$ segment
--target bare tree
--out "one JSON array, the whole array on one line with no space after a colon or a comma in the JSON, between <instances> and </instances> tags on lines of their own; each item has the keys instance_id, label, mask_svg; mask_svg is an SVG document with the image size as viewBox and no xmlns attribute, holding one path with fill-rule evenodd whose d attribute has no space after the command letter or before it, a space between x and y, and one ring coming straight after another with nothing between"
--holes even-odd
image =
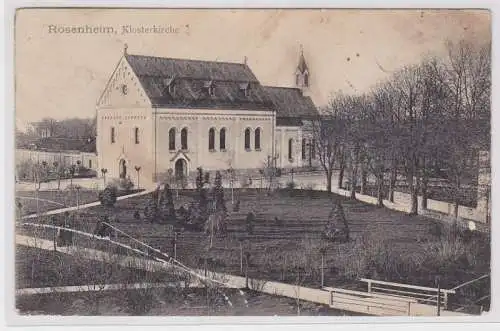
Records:
<instances>
[{"instance_id":1,"label":"bare tree","mask_svg":"<svg viewBox=\"0 0 500 331\"><path fill-rule=\"evenodd\" d=\"M331 97L328 106L322 110L321 114L317 119L312 121L312 130L315 144L314 148L320 164L326 176L326 186L327 192L332 192L332 179L335 164L338 163L341 167L342 177L343 173L344 161L343 156L346 140L346 128L349 124L350 117L346 111L346 105L350 102L350 97L338 92Z\"/></svg>"},{"instance_id":2,"label":"bare tree","mask_svg":"<svg viewBox=\"0 0 500 331\"><path fill-rule=\"evenodd\" d=\"M449 146L445 159L449 168L453 183L455 198L454 214L457 218L462 181L467 172L468 164L471 159L477 156L477 148L489 148L489 141L491 82L491 49L489 44L481 47L476 47L469 43L463 41L457 44L447 43L448 55L446 64L447 70L445 80L449 97L449 110L446 117L448 125L450 128L447 142Z\"/></svg>"}]
</instances>

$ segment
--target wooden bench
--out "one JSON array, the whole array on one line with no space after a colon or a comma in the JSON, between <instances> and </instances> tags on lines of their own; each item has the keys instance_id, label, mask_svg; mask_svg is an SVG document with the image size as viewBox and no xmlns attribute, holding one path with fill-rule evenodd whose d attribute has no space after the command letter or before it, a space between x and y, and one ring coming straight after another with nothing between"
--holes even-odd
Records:
<instances>
[{"instance_id":1,"label":"wooden bench","mask_svg":"<svg viewBox=\"0 0 500 331\"><path fill-rule=\"evenodd\" d=\"M405 298L401 298L380 294L334 288L329 287L325 287L322 289L330 292L330 306L333 308L380 316L411 315L411 306L413 303L417 303L417 300Z\"/></svg>"}]
</instances>

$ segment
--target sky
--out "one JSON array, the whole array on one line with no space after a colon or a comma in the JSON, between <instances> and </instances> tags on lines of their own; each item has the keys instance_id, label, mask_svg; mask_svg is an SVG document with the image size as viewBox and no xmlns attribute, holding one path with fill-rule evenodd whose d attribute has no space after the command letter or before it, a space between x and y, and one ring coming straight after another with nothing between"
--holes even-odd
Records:
<instances>
[{"instance_id":1,"label":"sky","mask_svg":"<svg viewBox=\"0 0 500 331\"><path fill-rule=\"evenodd\" d=\"M111 74L123 53L124 44L128 44L128 53L167 57L236 62L243 62L246 55L248 65L263 85L292 86L301 44L310 72L311 96L318 107L325 105L333 92L341 90L346 93L361 93L367 91L378 82L387 78L390 72L409 64L417 63L426 55L445 56L445 42L464 39L478 43L491 42L491 19L489 11L455 10L311 10L293 9L269 10L119 9L25 9L17 12L15 30L15 80L16 124L21 129L29 122L48 117L59 119L71 117L90 117L95 115L95 105ZM87 26L94 28L113 27L113 33L53 33L54 29ZM135 29L156 27L170 28L170 33L122 33L124 25Z\"/></svg>"}]
</instances>

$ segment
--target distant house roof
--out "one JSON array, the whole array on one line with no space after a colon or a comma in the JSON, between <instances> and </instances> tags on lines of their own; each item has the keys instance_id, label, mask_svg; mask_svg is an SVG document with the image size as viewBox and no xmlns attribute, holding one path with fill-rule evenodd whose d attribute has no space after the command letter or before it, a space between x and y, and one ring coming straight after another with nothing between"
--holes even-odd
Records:
<instances>
[{"instance_id":1,"label":"distant house roof","mask_svg":"<svg viewBox=\"0 0 500 331\"><path fill-rule=\"evenodd\" d=\"M264 86L265 89L272 101L277 112L277 124L280 125L280 118L282 123L291 123L291 118L297 119L303 119L314 118L318 116L318 111L310 97L303 95L300 89L296 88L276 87ZM282 118L288 118L287 122Z\"/></svg>"},{"instance_id":2,"label":"distant house roof","mask_svg":"<svg viewBox=\"0 0 500 331\"><path fill-rule=\"evenodd\" d=\"M90 141L85 139L74 139L63 137L49 137L45 138L41 138L37 140L26 142L17 146L19 148L32 148L34 147L38 150L55 151L78 151L82 152L95 153L96 149L95 138L91 138Z\"/></svg>"},{"instance_id":3,"label":"distant house roof","mask_svg":"<svg viewBox=\"0 0 500 331\"><path fill-rule=\"evenodd\" d=\"M273 110L273 104L255 76L246 64L210 61L179 59L127 54L125 57L154 106L159 107L192 108L246 109L251 110ZM241 88L241 84L248 84L248 89L246 93ZM212 95L206 90L210 87L214 90ZM175 88L168 88L172 83Z\"/></svg>"}]
</instances>

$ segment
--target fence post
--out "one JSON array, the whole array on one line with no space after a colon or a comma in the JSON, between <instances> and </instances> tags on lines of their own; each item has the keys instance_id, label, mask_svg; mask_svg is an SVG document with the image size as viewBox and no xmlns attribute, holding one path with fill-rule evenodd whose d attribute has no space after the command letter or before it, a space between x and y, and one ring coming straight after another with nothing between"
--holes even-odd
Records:
<instances>
[{"instance_id":1,"label":"fence post","mask_svg":"<svg viewBox=\"0 0 500 331\"><path fill-rule=\"evenodd\" d=\"M408 301L408 316L411 316L411 303L412 302Z\"/></svg>"},{"instance_id":2,"label":"fence post","mask_svg":"<svg viewBox=\"0 0 500 331\"><path fill-rule=\"evenodd\" d=\"M371 282L369 279L367 283L368 285L368 293L371 293Z\"/></svg>"},{"instance_id":3,"label":"fence post","mask_svg":"<svg viewBox=\"0 0 500 331\"><path fill-rule=\"evenodd\" d=\"M438 278L437 283L437 316L440 316L441 297L440 283Z\"/></svg>"},{"instance_id":4,"label":"fence post","mask_svg":"<svg viewBox=\"0 0 500 331\"><path fill-rule=\"evenodd\" d=\"M448 307L448 293L446 292L444 292L444 309L446 310Z\"/></svg>"}]
</instances>

